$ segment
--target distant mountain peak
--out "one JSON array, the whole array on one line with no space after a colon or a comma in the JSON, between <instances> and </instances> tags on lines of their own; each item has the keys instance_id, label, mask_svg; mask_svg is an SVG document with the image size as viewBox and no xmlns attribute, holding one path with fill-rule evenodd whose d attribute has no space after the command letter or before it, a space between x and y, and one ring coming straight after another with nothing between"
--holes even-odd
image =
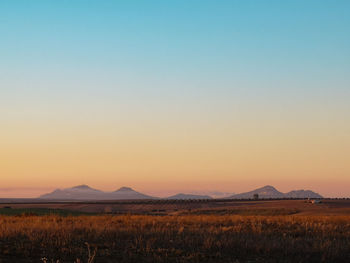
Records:
<instances>
[{"instance_id":1,"label":"distant mountain peak","mask_svg":"<svg viewBox=\"0 0 350 263\"><path fill-rule=\"evenodd\" d=\"M290 198L324 198L319 194L310 190L306 190L302 189L300 190L294 190L287 193L285 195Z\"/></svg>"},{"instance_id":2,"label":"distant mountain peak","mask_svg":"<svg viewBox=\"0 0 350 263\"><path fill-rule=\"evenodd\" d=\"M128 187L122 187L117 190L118 191L134 191L132 188Z\"/></svg>"},{"instance_id":3,"label":"distant mountain peak","mask_svg":"<svg viewBox=\"0 0 350 263\"><path fill-rule=\"evenodd\" d=\"M245 198L249 199L254 197L255 194L258 194L259 198L322 198L322 196L317 193L314 192L309 190L294 190L287 193L283 193L279 191L274 187L270 185L266 185L266 186L256 189L252 191L239 194L235 194L229 198L241 198L245 199Z\"/></svg>"},{"instance_id":4,"label":"distant mountain peak","mask_svg":"<svg viewBox=\"0 0 350 263\"><path fill-rule=\"evenodd\" d=\"M62 190L70 191L87 192L103 192L97 189L95 189L85 184L83 184L81 185L75 186L71 188L65 189Z\"/></svg>"},{"instance_id":5,"label":"distant mountain peak","mask_svg":"<svg viewBox=\"0 0 350 263\"><path fill-rule=\"evenodd\" d=\"M278 190L274 187L270 185L266 185L266 186L259 188L259 190L267 190L272 191L276 191Z\"/></svg>"},{"instance_id":6,"label":"distant mountain peak","mask_svg":"<svg viewBox=\"0 0 350 263\"><path fill-rule=\"evenodd\" d=\"M106 192L96 189L90 187L90 186L84 184L82 185L75 186L71 188L61 189L57 189L50 193L40 196L40 198L49 199L58 199L81 200L111 200L130 199L128 200L135 199L154 199L154 197L143 194L135 191L131 188L127 187L122 187L118 190L113 192Z\"/></svg>"},{"instance_id":7,"label":"distant mountain peak","mask_svg":"<svg viewBox=\"0 0 350 263\"><path fill-rule=\"evenodd\" d=\"M81 184L83 185L80 185L72 187L72 189L92 189L92 188L85 184Z\"/></svg>"}]
</instances>

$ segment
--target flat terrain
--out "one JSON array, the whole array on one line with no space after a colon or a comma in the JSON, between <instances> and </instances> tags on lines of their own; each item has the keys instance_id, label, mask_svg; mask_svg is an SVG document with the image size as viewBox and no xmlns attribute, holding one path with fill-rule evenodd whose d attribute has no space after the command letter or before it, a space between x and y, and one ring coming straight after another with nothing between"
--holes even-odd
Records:
<instances>
[{"instance_id":1,"label":"flat terrain","mask_svg":"<svg viewBox=\"0 0 350 263\"><path fill-rule=\"evenodd\" d=\"M44 203L2 203L0 207L0 262L56 262L65 263L71 262L98 263L121 262L214 262L350 262L350 200L325 200L320 204L312 204L304 200L234 201L162 201L84 202Z\"/></svg>"},{"instance_id":2,"label":"flat terrain","mask_svg":"<svg viewBox=\"0 0 350 263\"><path fill-rule=\"evenodd\" d=\"M249 200L244 201L238 200L156 200L110 201L83 202L54 202L40 201L30 202L23 200L17 200L9 202L9 200L0 201L0 214L6 206L9 213L11 209L57 209L76 212L97 214L104 213L118 214L163 215L192 214L250 214L255 215L260 214L264 215L283 214L314 215L350 215L350 200L342 199L336 200L326 199L318 204L313 204L305 200L256 200L258 201Z\"/></svg>"}]
</instances>

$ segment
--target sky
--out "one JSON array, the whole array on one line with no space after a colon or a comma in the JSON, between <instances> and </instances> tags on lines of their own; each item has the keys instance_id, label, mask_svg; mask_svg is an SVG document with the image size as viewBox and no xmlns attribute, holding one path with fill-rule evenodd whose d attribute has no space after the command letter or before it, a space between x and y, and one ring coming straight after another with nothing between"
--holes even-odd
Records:
<instances>
[{"instance_id":1,"label":"sky","mask_svg":"<svg viewBox=\"0 0 350 263\"><path fill-rule=\"evenodd\" d=\"M34 197L51 190L85 184L107 191L127 186L149 194L162 195L179 192L221 191L239 193L269 184L284 192L296 189L311 189L325 196L350 197L350 2L338 0L234 1L219 0L136 1L38 0L32 1L6 0L0 2L0 197Z\"/></svg>"}]
</instances>

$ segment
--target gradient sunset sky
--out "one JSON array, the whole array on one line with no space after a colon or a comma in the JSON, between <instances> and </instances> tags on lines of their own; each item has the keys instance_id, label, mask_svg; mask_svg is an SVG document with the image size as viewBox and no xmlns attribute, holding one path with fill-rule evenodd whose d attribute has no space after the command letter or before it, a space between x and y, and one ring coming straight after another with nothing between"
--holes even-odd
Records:
<instances>
[{"instance_id":1,"label":"gradient sunset sky","mask_svg":"<svg viewBox=\"0 0 350 263\"><path fill-rule=\"evenodd\" d=\"M186 0L162 1L85 1L71 0L49 1L48 0L0 1L0 197L33 197L51 190L85 184L104 190L115 190L122 186L129 186L145 193L164 196L171 193L214 190L237 193L270 184L282 191L305 188L314 190L325 196L350 196L350 1L319 0L267 1Z\"/></svg>"}]
</instances>

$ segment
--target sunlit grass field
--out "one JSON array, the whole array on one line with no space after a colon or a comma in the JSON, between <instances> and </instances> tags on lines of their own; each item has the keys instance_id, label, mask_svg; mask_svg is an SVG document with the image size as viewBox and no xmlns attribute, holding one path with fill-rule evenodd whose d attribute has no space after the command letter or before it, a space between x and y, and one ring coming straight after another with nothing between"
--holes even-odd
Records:
<instances>
[{"instance_id":1,"label":"sunlit grass field","mask_svg":"<svg viewBox=\"0 0 350 263\"><path fill-rule=\"evenodd\" d=\"M305 216L283 215L268 216L236 215L186 215L164 216L111 215L89 216L83 215L77 216L47 215L41 216L31 215L7 216L1 215L0 220L0 262L42 262L41 258L46 258L48 262L89 262L89 258L86 241L89 245L91 254L97 249L96 256L91 262L268 262L350 262L350 216Z\"/></svg>"}]
</instances>

